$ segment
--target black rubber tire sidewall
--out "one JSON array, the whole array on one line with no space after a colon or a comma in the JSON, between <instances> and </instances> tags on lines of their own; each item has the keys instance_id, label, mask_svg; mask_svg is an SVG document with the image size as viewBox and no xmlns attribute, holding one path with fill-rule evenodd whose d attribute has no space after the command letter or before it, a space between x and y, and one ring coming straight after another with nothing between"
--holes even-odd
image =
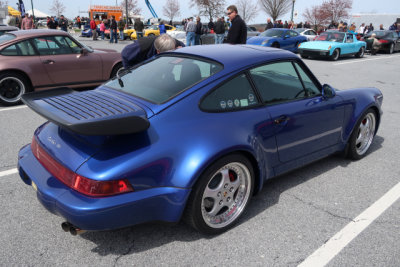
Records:
<instances>
[{"instance_id":1,"label":"black rubber tire sidewall","mask_svg":"<svg viewBox=\"0 0 400 267\"><path fill-rule=\"evenodd\" d=\"M14 72L5 72L0 74L0 80L1 80L6 77L14 77L20 80L23 84L25 88L23 94L31 91L31 87L25 76L24 76L21 74ZM0 103L6 106L11 106L16 105L21 103L21 102L20 98L18 101L12 102L7 102L0 98Z\"/></svg>"},{"instance_id":2,"label":"black rubber tire sidewall","mask_svg":"<svg viewBox=\"0 0 400 267\"><path fill-rule=\"evenodd\" d=\"M355 145L358 133L358 130L362 121L364 118L368 113L372 113L374 114L376 123L374 132L375 131L376 133L376 129L378 121L378 120L376 112L372 109L371 108L366 111L363 114L358 120L349 140L348 151L347 157L354 160L358 160L364 157L368 153L369 147L368 149L363 155L359 155L356 150Z\"/></svg>"},{"instance_id":3,"label":"black rubber tire sidewall","mask_svg":"<svg viewBox=\"0 0 400 267\"><path fill-rule=\"evenodd\" d=\"M338 60L339 56L340 58L340 53L338 49L335 49L333 53L332 52L331 60L335 61Z\"/></svg>"},{"instance_id":4,"label":"black rubber tire sidewall","mask_svg":"<svg viewBox=\"0 0 400 267\"><path fill-rule=\"evenodd\" d=\"M184 217L185 222L200 232L204 234L211 235L219 234L229 229L234 226L245 211L250 201L253 194L254 186L254 172L253 167L251 163L246 157L241 154L230 154L218 160L214 163L209 166L199 178L193 189L187 202ZM213 228L207 225L204 220L201 211L201 205L203 193L213 174L222 167L231 162L239 162L245 165L248 169L250 173L251 177L251 186L249 198L243 209L241 214L230 224L222 228Z\"/></svg>"}]
</instances>

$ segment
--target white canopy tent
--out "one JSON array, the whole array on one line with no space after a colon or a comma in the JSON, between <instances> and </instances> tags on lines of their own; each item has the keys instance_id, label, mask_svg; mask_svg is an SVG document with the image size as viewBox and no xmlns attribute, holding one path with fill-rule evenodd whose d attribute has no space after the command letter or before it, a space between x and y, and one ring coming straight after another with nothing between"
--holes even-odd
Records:
<instances>
[{"instance_id":1,"label":"white canopy tent","mask_svg":"<svg viewBox=\"0 0 400 267\"><path fill-rule=\"evenodd\" d=\"M49 16L51 16L39 10L35 9L33 9L35 17L41 18L45 18ZM32 15L32 10L27 10L29 11L26 11L27 14Z\"/></svg>"}]
</instances>

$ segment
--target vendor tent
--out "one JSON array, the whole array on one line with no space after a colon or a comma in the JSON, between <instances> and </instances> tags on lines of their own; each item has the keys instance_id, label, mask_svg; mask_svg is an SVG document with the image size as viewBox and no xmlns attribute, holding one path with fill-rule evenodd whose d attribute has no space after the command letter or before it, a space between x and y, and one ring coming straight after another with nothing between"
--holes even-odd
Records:
<instances>
[{"instance_id":1,"label":"vendor tent","mask_svg":"<svg viewBox=\"0 0 400 267\"><path fill-rule=\"evenodd\" d=\"M40 18L44 18L49 17L51 16L39 10L35 9L33 9L35 17ZM32 15L32 10L28 10L27 12L26 10L26 13Z\"/></svg>"},{"instance_id":2,"label":"vendor tent","mask_svg":"<svg viewBox=\"0 0 400 267\"><path fill-rule=\"evenodd\" d=\"M19 16L22 14L17 10L15 9L10 6L8 6L8 14L12 16Z\"/></svg>"}]
</instances>

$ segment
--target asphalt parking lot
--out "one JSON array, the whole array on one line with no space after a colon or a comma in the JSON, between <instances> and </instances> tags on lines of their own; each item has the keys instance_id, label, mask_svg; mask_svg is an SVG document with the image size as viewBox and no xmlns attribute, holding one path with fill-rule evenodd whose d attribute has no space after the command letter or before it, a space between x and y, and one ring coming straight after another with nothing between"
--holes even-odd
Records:
<instances>
[{"instance_id":1,"label":"asphalt parking lot","mask_svg":"<svg viewBox=\"0 0 400 267\"><path fill-rule=\"evenodd\" d=\"M0 265L5 266L90 266L241 266L296 266L307 260L304 266L318 266L329 262L326 266L400 266L400 178L399 157L400 126L398 122L400 114L400 81L399 77L400 53L390 54L367 55L361 59L349 58L341 59L335 62L323 60L304 60L309 67L321 82L343 90L356 87L378 87L383 93L383 115L380 128L368 155L360 161L352 161L336 156L331 156L288 174L267 182L261 192L253 198L247 210L236 227L219 236L202 236L183 223L172 225L151 223L113 231L97 232L88 232L76 237L62 231L60 225L64 220L47 212L37 201L34 190L22 182L16 172L17 154L21 147L30 142L34 131L45 120L25 106L7 107L0 106L1 135L4 139L0 144L0 244ZM77 38L94 47L122 49L130 40L111 45L104 41L93 41L89 39Z\"/></svg>"}]
</instances>

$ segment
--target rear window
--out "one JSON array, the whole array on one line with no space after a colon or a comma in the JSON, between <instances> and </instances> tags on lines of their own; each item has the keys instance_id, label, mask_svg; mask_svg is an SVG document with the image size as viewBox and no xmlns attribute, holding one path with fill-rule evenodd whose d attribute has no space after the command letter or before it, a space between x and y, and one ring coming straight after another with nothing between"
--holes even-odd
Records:
<instances>
[{"instance_id":1,"label":"rear window","mask_svg":"<svg viewBox=\"0 0 400 267\"><path fill-rule=\"evenodd\" d=\"M4 43L10 40L12 40L16 38L16 36L12 34L7 33L0 36L0 44Z\"/></svg>"},{"instance_id":2,"label":"rear window","mask_svg":"<svg viewBox=\"0 0 400 267\"><path fill-rule=\"evenodd\" d=\"M154 103L160 104L165 102L174 96L193 86L195 84L213 75L223 69L222 65L215 62L183 57L162 56L158 58L131 70L131 72L121 76L120 80L114 79L106 83L105 86L120 90Z\"/></svg>"}]
</instances>

